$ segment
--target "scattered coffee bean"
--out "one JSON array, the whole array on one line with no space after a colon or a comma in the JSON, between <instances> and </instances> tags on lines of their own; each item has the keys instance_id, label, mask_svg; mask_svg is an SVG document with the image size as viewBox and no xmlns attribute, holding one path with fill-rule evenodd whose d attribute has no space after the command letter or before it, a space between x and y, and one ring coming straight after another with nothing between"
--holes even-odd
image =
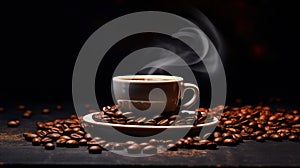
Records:
<instances>
[{"instance_id":1,"label":"scattered coffee bean","mask_svg":"<svg viewBox=\"0 0 300 168\"><path fill-rule=\"evenodd\" d=\"M281 141L282 139L280 135L278 134L271 134L270 137L272 140L277 141Z\"/></svg>"},{"instance_id":2,"label":"scattered coffee bean","mask_svg":"<svg viewBox=\"0 0 300 168\"><path fill-rule=\"evenodd\" d=\"M66 143L67 140L63 138L58 138L60 139L56 140L56 146L59 147L64 147Z\"/></svg>"},{"instance_id":3,"label":"scattered coffee bean","mask_svg":"<svg viewBox=\"0 0 300 168\"><path fill-rule=\"evenodd\" d=\"M89 146L88 149L89 153L92 154L101 154L102 152L102 148L100 146L96 145L94 146Z\"/></svg>"},{"instance_id":4,"label":"scattered coffee bean","mask_svg":"<svg viewBox=\"0 0 300 168\"><path fill-rule=\"evenodd\" d=\"M149 145L149 146L144 147L142 151L143 151L144 154L156 154L157 152L157 148L154 146L153 145Z\"/></svg>"},{"instance_id":5,"label":"scattered coffee bean","mask_svg":"<svg viewBox=\"0 0 300 168\"><path fill-rule=\"evenodd\" d=\"M256 139L257 142L265 142L265 138L262 136L257 136Z\"/></svg>"},{"instance_id":6,"label":"scattered coffee bean","mask_svg":"<svg viewBox=\"0 0 300 168\"><path fill-rule=\"evenodd\" d=\"M23 112L22 117L25 118L30 118L31 117L33 112L31 111L33 110L25 110L27 111Z\"/></svg>"},{"instance_id":7,"label":"scattered coffee bean","mask_svg":"<svg viewBox=\"0 0 300 168\"><path fill-rule=\"evenodd\" d=\"M178 149L177 145L175 144L168 144L167 146L167 150L172 151L177 151Z\"/></svg>"},{"instance_id":8,"label":"scattered coffee bean","mask_svg":"<svg viewBox=\"0 0 300 168\"><path fill-rule=\"evenodd\" d=\"M141 153L141 146L137 144L132 144L134 145L130 145L127 149L127 152L130 154L137 154Z\"/></svg>"},{"instance_id":9,"label":"scattered coffee bean","mask_svg":"<svg viewBox=\"0 0 300 168\"><path fill-rule=\"evenodd\" d=\"M25 110L26 108L26 106L22 104L21 104L17 106L17 109L20 110Z\"/></svg>"},{"instance_id":10,"label":"scattered coffee bean","mask_svg":"<svg viewBox=\"0 0 300 168\"><path fill-rule=\"evenodd\" d=\"M18 127L20 125L20 121L18 120L11 120L7 122L8 127Z\"/></svg>"},{"instance_id":11,"label":"scattered coffee bean","mask_svg":"<svg viewBox=\"0 0 300 168\"><path fill-rule=\"evenodd\" d=\"M48 150L54 150L55 149L55 145L52 143L46 143L44 146L45 149Z\"/></svg>"},{"instance_id":12,"label":"scattered coffee bean","mask_svg":"<svg viewBox=\"0 0 300 168\"><path fill-rule=\"evenodd\" d=\"M56 105L56 110L62 110L63 109L62 105Z\"/></svg>"},{"instance_id":13,"label":"scattered coffee bean","mask_svg":"<svg viewBox=\"0 0 300 168\"><path fill-rule=\"evenodd\" d=\"M117 143L115 144L114 145L114 150L124 150L124 146L122 144L118 143Z\"/></svg>"},{"instance_id":14,"label":"scattered coffee bean","mask_svg":"<svg viewBox=\"0 0 300 168\"><path fill-rule=\"evenodd\" d=\"M43 108L42 111L43 114L48 114L52 111L48 108Z\"/></svg>"}]
</instances>

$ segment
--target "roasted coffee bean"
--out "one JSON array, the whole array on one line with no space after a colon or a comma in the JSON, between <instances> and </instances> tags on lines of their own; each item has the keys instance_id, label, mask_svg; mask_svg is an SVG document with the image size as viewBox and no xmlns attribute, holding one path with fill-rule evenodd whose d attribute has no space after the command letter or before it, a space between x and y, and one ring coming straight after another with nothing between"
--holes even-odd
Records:
<instances>
[{"instance_id":1,"label":"roasted coffee bean","mask_svg":"<svg viewBox=\"0 0 300 168\"><path fill-rule=\"evenodd\" d=\"M182 141L178 141L174 144L178 147L181 148L183 146L183 142Z\"/></svg>"},{"instance_id":2,"label":"roasted coffee bean","mask_svg":"<svg viewBox=\"0 0 300 168\"><path fill-rule=\"evenodd\" d=\"M268 139L269 137L269 135L267 134L263 134L261 135L264 139Z\"/></svg>"},{"instance_id":3,"label":"roasted coffee bean","mask_svg":"<svg viewBox=\"0 0 300 168\"><path fill-rule=\"evenodd\" d=\"M223 145L230 146L235 146L236 145L236 141L234 139L230 139L228 138L223 140Z\"/></svg>"},{"instance_id":4,"label":"roasted coffee bean","mask_svg":"<svg viewBox=\"0 0 300 168\"><path fill-rule=\"evenodd\" d=\"M42 111L43 114L48 114L52 111L48 108L43 108Z\"/></svg>"},{"instance_id":5,"label":"roasted coffee bean","mask_svg":"<svg viewBox=\"0 0 300 168\"><path fill-rule=\"evenodd\" d=\"M78 141L74 140L70 139L72 140L67 140L65 144L67 148L75 148L79 147L79 145Z\"/></svg>"},{"instance_id":6,"label":"roasted coffee bean","mask_svg":"<svg viewBox=\"0 0 300 168\"><path fill-rule=\"evenodd\" d=\"M293 134L289 136L288 139L291 141L299 141L299 136Z\"/></svg>"},{"instance_id":7,"label":"roasted coffee bean","mask_svg":"<svg viewBox=\"0 0 300 168\"><path fill-rule=\"evenodd\" d=\"M223 143L223 137L218 137L214 139L214 143L215 142L219 145Z\"/></svg>"},{"instance_id":8,"label":"roasted coffee bean","mask_svg":"<svg viewBox=\"0 0 300 168\"><path fill-rule=\"evenodd\" d=\"M214 132L213 136L214 134L214 138L222 137L222 134L219 132Z\"/></svg>"},{"instance_id":9,"label":"roasted coffee bean","mask_svg":"<svg viewBox=\"0 0 300 168\"><path fill-rule=\"evenodd\" d=\"M17 109L20 110L25 110L26 108L26 106L21 104L17 106Z\"/></svg>"},{"instance_id":10,"label":"roasted coffee bean","mask_svg":"<svg viewBox=\"0 0 300 168\"><path fill-rule=\"evenodd\" d=\"M47 137L43 138L42 137L41 143L44 144L48 143L52 143L53 141L51 138Z\"/></svg>"},{"instance_id":11,"label":"roasted coffee bean","mask_svg":"<svg viewBox=\"0 0 300 168\"><path fill-rule=\"evenodd\" d=\"M144 154L156 154L157 152L157 148L154 146L153 145L149 145L149 146L144 147L142 151L143 151Z\"/></svg>"},{"instance_id":12,"label":"roasted coffee bean","mask_svg":"<svg viewBox=\"0 0 300 168\"><path fill-rule=\"evenodd\" d=\"M112 150L113 149L113 145L110 143L105 144L103 147L105 150Z\"/></svg>"},{"instance_id":13,"label":"roasted coffee bean","mask_svg":"<svg viewBox=\"0 0 300 168\"><path fill-rule=\"evenodd\" d=\"M43 123L45 122L37 122L36 125L38 129L44 129L45 124Z\"/></svg>"},{"instance_id":14,"label":"roasted coffee bean","mask_svg":"<svg viewBox=\"0 0 300 168\"><path fill-rule=\"evenodd\" d=\"M191 148L201 150L203 150L207 148L207 144L202 142L196 142L189 144Z\"/></svg>"},{"instance_id":15,"label":"roasted coffee bean","mask_svg":"<svg viewBox=\"0 0 300 168\"><path fill-rule=\"evenodd\" d=\"M176 144L168 144L166 148L168 149L166 150L173 151L177 151L178 149Z\"/></svg>"},{"instance_id":16,"label":"roasted coffee bean","mask_svg":"<svg viewBox=\"0 0 300 168\"><path fill-rule=\"evenodd\" d=\"M270 137L272 140L277 141L281 141L282 139L280 135L278 134L271 134Z\"/></svg>"},{"instance_id":17,"label":"roasted coffee bean","mask_svg":"<svg viewBox=\"0 0 300 168\"><path fill-rule=\"evenodd\" d=\"M141 153L141 146L137 144L132 144L134 145L130 145L127 149L127 152L130 154L137 154Z\"/></svg>"},{"instance_id":18,"label":"roasted coffee bean","mask_svg":"<svg viewBox=\"0 0 300 168\"><path fill-rule=\"evenodd\" d=\"M127 123L129 125L137 125L139 123L137 121L132 119L133 120L128 120Z\"/></svg>"},{"instance_id":19,"label":"roasted coffee bean","mask_svg":"<svg viewBox=\"0 0 300 168\"><path fill-rule=\"evenodd\" d=\"M59 147L64 147L66 143L67 140L63 138L58 138L60 139L56 140L56 146Z\"/></svg>"},{"instance_id":20,"label":"roasted coffee bean","mask_svg":"<svg viewBox=\"0 0 300 168\"><path fill-rule=\"evenodd\" d=\"M57 140L61 135L58 133L52 133L50 134L46 135L54 140Z\"/></svg>"},{"instance_id":21,"label":"roasted coffee bean","mask_svg":"<svg viewBox=\"0 0 300 168\"><path fill-rule=\"evenodd\" d=\"M84 136L85 139L90 140L92 139L92 135L90 133L86 133Z\"/></svg>"},{"instance_id":22,"label":"roasted coffee bean","mask_svg":"<svg viewBox=\"0 0 300 168\"><path fill-rule=\"evenodd\" d=\"M87 140L85 139L80 139L79 141L79 145L82 146L86 146L87 144Z\"/></svg>"},{"instance_id":23,"label":"roasted coffee bean","mask_svg":"<svg viewBox=\"0 0 300 168\"><path fill-rule=\"evenodd\" d=\"M114 145L114 150L124 150L124 146L122 144L118 143L117 143L115 144Z\"/></svg>"},{"instance_id":24,"label":"roasted coffee bean","mask_svg":"<svg viewBox=\"0 0 300 168\"><path fill-rule=\"evenodd\" d=\"M50 143L46 143L44 146L45 149L48 150L54 150L55 149L55 145L53 143L49 142Z\"/></svg>"},{"instance_id":25,"label":"roasted coffee bean","mask_svg":"<svg viewBox=\"0 0 300 168\"><path fill-rule=\"evenodd\" d=\"M33 138L32 141L32 145L35 146L39 146L41 143L41 138L39 137L35 138Z\"/></svg>"},{"instance_id":26,"label":"roasted coffee bean","mask_svg":"<svg viewBox=\"0 0 300 168\"><path fill-rule=\"evenodd\" d=\"M262 136L257 136L255 140L258 142L265 142L265 138Z\"/></svg>"},{"instance_id":27,"label":"roasted coffee bean","mask_svg":"<svg viewBox=\"0 0 300 168\"><path fill-rule=\"evenodd\" d=\"M89 146L88 149L89 153L92 154L101 154L102 152L102 148L100 146L96 145L94 146Z\"/></svg>"},{"instance_id":28,"label":"roasted coffee bean","mask_svg":"<svg viewBox=\"0 0 300 168\"><path fill-rule=\"evenodd\" d=\"M25 136L24 134L25 140L30 141L32 141L33 138L37 138L39 136L37 134L31 133L27 133Z\"/></svg>"},{"instance_id":29,"label":"roasted coffee bean","mask_svg":"<svg viewBox=\"0 0 300 168\"><path fill-rule=\"evenodd\" d=\"M159 140L155 139L150 139L149 142L150 145L157 146L159 144Z\"/></svg>"},{"instance_id":30,"label":"roasted coffee bean","mask_svg":"<svg viewBox=\"0 0 300 168\"><path fill-rule=\"evenodd\" d=\"M144 147L149 145L149 143L145 142L141 143L138 145L143 148Z\"/></svg>"},{"instance_id":31,"label":"roasted coffee bean","mask_svg":"<svg viewBox=\"0 0 300 168\"><path fill-rule=\"evenodd\" d=\"M208 149L216 149L217 147L217 143L215 142L210 142L206 144Z\"/></svg>"},{"instance_id":32,"label":"roasted coffee bean","mask_svg":"<svg viewBox=\"0 0 300 168\"><path fill-rule=\"evenodd\" d=\"M75 140L79 140L83 138L83 136L79 134L75 133L72 133L70 136L71 138Z\"/></svg>"},{"instance_id":33,"label":"roasted coffee bean","mask_svg":"<svg viewBox=\"0 0 300 168\"><path fill-rule=\"evenodd\" d=\"M20 121L18 120L11 120L7 122L8 127L18 127L20 125Z\"/></svg>"},{"instance_id":34,"label":"roasted coffee bean","mask_svg":"<svg viewBox=\"0 0 300 168\"><path fill-rule=\"evenodd\" d=\"M88 141L87 144L87 146L90 146L99 145L99 142L95 141Z\"/></svg>"},{"instance_id":35,"label":"roasted coffee bean","mask_svg":"<svg viewBox=\"0 0 300 168\"><path fill-rule=\"evenodd\" d=\"M152 119L146 121L145 120L144 125L156 125L156 121ZM169 123L170 125L170 122Z\"/></svg>"},{"instance_id":36,"label":"roasted coffee bean","mask_svg":"<svg viewBox=\"0 0 300 168\"><path fill-rule=\"evenodd\" d=\"M231 133L223 133L222 136L224 139L229 138L233 138Z\"/></svg>"},{"instance_id":37,"label":"roasted coffee bean","mask_svg":"<svg viewBox=\"0 0 300 168\"><path fill-rule=\"evenodd\" d=\"M241 135L239 134L232 134L233 139L237 141L235 142L243 142L243 139Z\"/></svg>"},{"instance_id":38,"label":"roasted coffee bean","mask_svg":"<svg viewBox=\"0 0 300 168\"><path fill-rule=\"evenodd\" d=\"M30 118L31 117L33 112L30 110L25 110L27 111L23 112L22 117L25 118Z\"/></svg>"},{"instance_id":39,"label":"roasted coffee bean","mask_svg":"<svg viewBox=\"0 0 300 168\"><path fill-rule=\"evenodd\" d=\"M62 110L63 108L63 106L61 105L57 105L55 106L56 110Z\"/></svg>"}]
</instances>

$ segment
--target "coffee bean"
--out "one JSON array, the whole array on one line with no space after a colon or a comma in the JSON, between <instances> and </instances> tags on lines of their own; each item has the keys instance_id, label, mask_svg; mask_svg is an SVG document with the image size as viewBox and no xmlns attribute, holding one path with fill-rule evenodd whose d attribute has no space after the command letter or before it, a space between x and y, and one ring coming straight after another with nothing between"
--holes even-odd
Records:
<instances>
[{"instance_id":1,"label":"coffee bean","mask_svg":"<svg viewBox=\"0 0 300 168\"><path fill-rule=\"evenodd\" d=\"M26 108L26 106L21 104L17 106L17 109L20 110L25 110Z\"/></svg>"},{"instance_id":2,"label":"coffee bean","mask_svg":"<svg viewBox=\"0 0 300 168\"><path fill-rule=\"evenodd\" d=\"M207 143L207 148L210 149L216 149L217 147L217 143L215 142L211 142Z\"/></svg>"},{"instance_id":3,"label":"coffee bean","mask_svg":"<svg viewBox=\"0 0 300 168\"><path fill-rule=\"evenodd\" d=\"M89 145L88 150L90 154L101 154L102 152L102 148L100 146L96 145L97 146L90 146Z\"/></svg>"},{"instance_id":4,"label":"coffee bean","mask_svg":"<svg viewBox=\"0 0 300 168\"><path fill-rule=\"evenodd\" d=\"M141 143L138 145L143 148L144 147L149 145L149 143L145 142Z\"/></svg>"},{"instance_id":5,"label":"coffee bean","mask_svg":"<svg viewBox=\"0 0 300 168\"><path fill-rule=\"evenodd\" d=\"M55 145L53 143L49 142L50 143L46 143L44 146L45 149L48 150L54 150L55 149Z\"/></svg>"},{"instance_id":6,"label":"coffee bean","mask_svg":"<svg viewBox=\"0 0 300 168\"><path fill-rule=\"evenodd\" d=\"M168 144L167 146L167 150L172 151L177 151L178 149L176 144Z\"/></svg>"},{"instance_id":7,"label":"coffee bean","mask_svg":"<svg viewBox=\"0 0 300 168\"><path fill-rule=\"evenodd\" d=\"M214 143L215 142L219 145L223 143L223 137L218 137L214 139Z\"/></svg>"},{"instance_id":8,"label":"coffee bean","mask_svg":"<svg viewBox=\"0 0 300 168\"><path fill-rule=\"evenodd\" d=\"M43 138L42 137L41 143L44 144L48 143L52 143L53 141L51 138L47 137Z\"/></svg>"},{"instance_id":9,"label":"coffee bean","mask_svg":"<svg viewBox=\"0 0 300 168\"><path fill-rule=\"evenodd\" d=\"M214 132L213 136L214 134L214 138L222 137L222 134L219 132Z\"/></svg>"},{"instance_id":10,"label":"coffee bean","mask_svg":"<svg viewBox=\"0 0 300 168\"><path fill-rule=\"evenodd\" d=\"M262 136L257 136L256 139L257 142L265 142L265 138Z\"/></svg>"},{"instance_id":11,"label":"coffee bean","mask_svg":"<svg viewBox=\"0 0 300 168\"><path fill-rule=\"evenodd\" d=\"M144 147L142 151L143 151L144 154L156 154L157 152L157 148L154 146L153 145L149 145L149 146Z\"/></svg>"},{"instance_id":12,"label":"coffee bean","mask_svg":"<svg viewBox=\"0 0 300 168\"><path fill-rule=\"evenodd\" d=\"M191 146L191 148L201 150L203 150L207 148L207 144L202 142L193 142L195 143L187 144Z\"/></svg>"},{"instance_id":13,"label":"coffee bean","mask_svg":"<svg viewBox=\"0 0 300 168\"><path fill-rule=\"evenodd\" d=\"M30 141L32 141L33 138L37 138L39 136L37 134L31 133L26 133L25 135L23 134L25 138L25 140Z\"/></svg>"},{"instance_id":14,"label":"coffee bean","mask_svg":"<svg viewBox=\"0 0 300 168\"><path fill-rule=\"evenodd\" d=\"M130 154L137 154L141 153L141 146L137 144L132 144L134 145L130 145L127 149L127 152Z\"/></svg>"},{"instance_id":15,"label":"coffee bean","mask_svg":"<svg viewBox=\"0 0 300 168\"><path fill-rule=\"evenodd\" d=\"M271 133L270 137L272 140L277 141L281 141L282 140L280 135L278 134L274 134L276 133L272 134Z\"/></svg>"},{"instance_id":16,"label":"coffee bean","mask_svg":"<svg viewBox=\"0 0 300 168\"><path fill-rule=\"evenodd\" d=\"M113 149L113 145L110 143L105 144L103 147L105 150L112 150Z\"/></svg>"},{"instance_id":17,"label":"coffee bean","mask_svg":"<svg viewBox=\"0 0 300 168\"><path fill-rule=\"evenodd\" d=\"M74 140L70 139L72 140L67 140L65 144L67 148L75 148L79 147L79 145L78 141Z\"/></svg>"},{"instance_id":18,"label":"coffee bean","mask_svg":"<svg viewBox=\"0 0 300 168\"><path fill-rule=\"evenodd\" d=\"M235 146L236 145L236 141L234 139L230 139L228 138L223 140L223 145L230 146Z\"/></svg>"},{"instance_id":19,"label":"coffee bean","mask_svg":"<svg viewBox=\"0 0 300 168\"><path fill-rule=\"evenodd\" d=\"M32 145L35 146L39 146L41 143L41 138L39 137L35 138L33 138L32 141Z\"/></svg>"},{"instance_id":20,"label":"coffee bean","mask_svg":"<svg viewBox=\"0 0 300 168\"><path fill-rule=\"evenodd\" d=\"M124 150L124 146L121 144L118 143L114 144L114 150Z\"/></svg>"},{"instance_id":21,"label":"coffee bean","mask_svg":"<svg viewBox=\"0 0 300 168\"><path fill-rule=\"evenodd\" d=\"M30 118L31 117L33 112L30 110L25 110L27 111L23 112L22 117L25 118Z\"/></svg>"},{"instance_id":22,"label":"coffee bean","mask_svg":"<svg viewBox=\"0 0 300 168\"><path fill-rule=\"evenodd\" d=\"M157 146L159 144L159 140L155 139L150 139L149 142L150 145Z\"/></svg>"},{"instance_id":23,"label":"coffee bean","mask_svg":"<svg viewBox=\"0 0 300 168\"><path fill-rule=\"evenodd\" d=\"M52 111L48 108L43 108L42 111L43 114L48 114Z\"/></svg>"},{"instance_id":24,"label":"coffee bean","mask_svg":"<svg viewBox=\"0 0 300 168\"><path fill-rule=\"evenodd\" d=\"M222 136L224 139L229 138L233 138L231 133L223 133Z\"/></svg>"},{"instance_id":25,"label":"coffee bean","mask_svg":"<svg viewBox=\"0 0 300 168\"><path fill-rule=\"evenodd\" d=\"M299 141L299 136L298 136L294 134L291 135L287 138L291 141Z\"/></svg>"},{"instance_id":26,"label":"coffee bean","mask_svg":"<svg viewBox=\"0 0 300 168\"><path fill-rule=\"evenodd\" d=\"M63 106L61 105L56 105L55 109L56 107L56 110L62 110L63 108Z\"/></svg>"},{"instance_id":27,"label":"coffee bean","mask_svg":"<svg viewBox=\"0 0 300 168\"><path fill-rule=\"evenodd\" d=\"M50 133L52 134L50 134L46 135L54 140L57 140L60 136L60 134L58 133Z\"/></svg>"},{"instance_id":28,"label":"coffee bean","mask_svg":"<svg viewBox=\"0 0 300 168\"><path fill-rule=\"evenodd\" d=\"M90 140L92 139L92 135L90 133L86 133L84 136L85 139Z\"/></svg>"},{"instance_id":29,"label":"coffee bean","mask_svg":"<svg viewBox=\"0 0 300 168\"><path fill-rule=\"evenodd\" d=\"M11 120L7 122L8 127L18 127L20 125L20 121L18 120Z\"/></svg>"},{"instance_id":30,"label":"coffee bean","mask_svg":"<svg viewBox=\"0 0 300 168\"><path fill-rule=\"evenodd\" d=\"M67 140L63 138L58 138L60 139L56 140L56 146L59 147L64 147L66 143Z\"/></svg>"},{"instance_id":31,"label":"coffee bean","mask_svg":"<svg viewBox=\"0 0 300 168\"><path fill-rule=\"evenodd\" d=\"M79 141L79 145L82 146L86 146L87 144L87 140L85 139L80 139Z\"/></svg>"}]
</instances>

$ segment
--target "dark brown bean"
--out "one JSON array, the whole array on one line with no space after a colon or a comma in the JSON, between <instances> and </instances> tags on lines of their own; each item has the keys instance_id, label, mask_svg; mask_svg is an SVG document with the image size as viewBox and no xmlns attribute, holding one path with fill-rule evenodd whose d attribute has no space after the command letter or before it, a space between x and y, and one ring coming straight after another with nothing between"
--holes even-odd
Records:
<instances>
[{"instance_id":1,"label":"dark brown bean","mask_svg":"<svg viewBox=\"0 0 300 168\"><path fill-rule=\"evenodd\" d=\"M10 127L18 127L20 125L20 121L18 120L11 120L7 122L7 126Z\"/></svg>"},{"instance_id":2,"label":"dark brown bean","mask_svg":"<svg viewBox=\"0 0 300 168\"><path fill-rule=\"evenodd\" d=\"M67 148L75 148L79 147L79 145L78 141L74 140L70 139L72 140L67 140L65 144Z\"/></svg>"},{"instance_id":3,"label":"dark brown bean","mask_svg":"<svg viewBox=\"0 0 300 168\"><path fill-rule=\"evenodd\" d=\"M39 137L35 138L33 138L32 141L32 145L35 146L39 146L41 143L41 138Z\"/></svg>"},{"instance_id":4,"label":"dark brown bean","mask_svg":"<svg viewBox=\"0 0 300 168\"><path fill-rule=\"evenodd\" d=\"M168 144L167 146L167 150L172 151L177 151L178 149L176 144Z\"/></svg>"},{"instance_id":5,"label":"dark brown bean","mask_svg":"<svg viewBox=\"0 0 300 168\"><path fill-rule=\"evenodd\" d=\"M265 138L262 136L257 136L256 139L257 142L265 142Z\"/></svg>"},{"instance_id":6,"label":"dark brown bean","mask_svg":"<svg viewBox=\"0 0 300 168\"><path fill-rule=\"evenodd\" d=\"M42 139L41 142L42 144L51 143L54 141L50 138L48 137L46 137Z\"/></svg>"},{"instance_id":7,"label":"dark brown bean","mask_svg":"<svg viewBox=\"0 0 300 168\"><path fill-rule=\"evenodd\" d=\"M201 150L203 150L207 148L207 143L199 142L195 142L190 144L191 148Z\"/></svg>"},{"instance_id":8,"label":"dark brown bean","mask_svg":"<svg viewBox=\"0 0 300 168\"><path fill-rule=\"evenodd\" d=\"M23 112L22 117L25 118L30 118L31 117L33 112L30 110L25 110L27 111Z\"/></svg>"},{"instance_id":9,"label":"dark brown bean","mask_svg":"<svg viewBox=\"0 0 300 168\"><path fill-rule=\"evenodd\" d=\"M67 140L63 138L58 138L60 139L56 140L56 146L59 147L64 147Z\"/></svg>"},{"instance_id":10,"label":"dark brown bean","mask_svg":"<svg viewBox=\"0 0 300 168\"><path fill-rule=\"evenodd\" d=\"M25 136L24 134L25 140L30 141L32 141L33 138L37 138L39 136L37 134L31 133L27 133Z\"/></svg>"},{"instance_id":11,"label":"dark brown bean","mask_svg":"<svg viewBox=\"0 0 300 168\"><path fill-rule=\"evenodd\" d=\"M57 140L61 135L58 133L52 133L50 134L46 135L54 140Z\"/></svg>"},{"instance_id":12,"label":"dark brown bean","mask_svg":"<svg viewBox=\"0 0 300 168\"><path fill-rule=\"evenodd\" d=\"M113 149L113 145L110 143L105 144L103 147L105 150L112 150Z\"/></svg>"},{"instance_id":13,"label":"dark brown bean","mask_svg":"<svg viewBox=\"0 0 300 168\"><path fill-rule=\"evenodd\" d=\"M137 144L132 144L134 145L130 145L127 149L127 152L130 154L137 154L141 153L141 146Z\"/></svg>"},{"instance_id":14,"label":"dark brown bean","mask_svg":"<svg viewBox=\"0 0 300 168\"><path fill-rule=\"evenodd\" d=\"M167 119L163 119L157 122L158 127L159 126L167 126L169 122L169 120Z\"/></svg>"},{"instance_id":15,"label":"dark brown bean","mask_svg":"<svg viewBox=\"0 0 300 168\"><path fill-rule=\"evenodd\" d=\"M92 154L101 154L102 152L102 148L100 146L96 145L94 146L89 146L88 149L89 153Z\"/></svg>"},{"instance_id":16,"label":"dark brown bean","mask_svg":"<svg viewBox=\"0 0 300 168\"><path fill-rule=\"evenodd\" d=\"M114 145L114 150L124 150L124 146L122 144L118 143L117 143L115 144Z\"/></svg>"},{"instance_id":17,"label":"dark brown bean","mask_svg":"<svg viewBox=\"0 0 300 168\"><path fill-rule=\"evenodd\" d=\"M277 141L281 141L282 140L280 135L278 134L271 134L270 137L272 140Z\"/></svg>"},{"instance_id":18,"label":"dark brown bean","mask_svg":"<svg viewBox=\"0 0 300 168\"><path fill-rule=\"evenodd\" d=\"M223 138L222 137L218 137L214 139L214 143L215 142L219 145L223 143Z\"/></svg>"},{"instance_id":19,"label":"dark brown bean","mask_svg":"<svg viewBox=\"0 0 300 168\"><path fill-rule=\"evenodd\" d=\"M147 146L143 148L143 153L146 154L156 154L157 152L157 148L155 146L151 145Z\"/></svg>"},{"instance_id":20,"label":"dark brown bean","mask_svg":"<svg viewBox=\"0 0 300 168\"><path fill-rule=\"evenodd\" d=\"M236 145L236 141L233 139L228 138L223 140L223 145L230 146L235 146Z\"/></svg>"},{"instance_id":21,"label":"dark brown bean","mask_svg":"<svg viewBox=\"0 0 300 168\"><path fill-rule=\"evenodd\" d=\"M299 136L294 134L291 135L287 138L291 141L299 141Z\"/></svg>"},{"instance_id":22,"label":"dark brown bean","mask_svg":"<svg viewBox=\"0 0 300 168\"><path fill-rule=\"evenodd\" d=\"M226 132L222 134L222 136L224 139L229 138L233 138L231 133L226 133Z\"/></svg>"},{"instance_id":23,"label":"dark brown bean","mask_svg":"<svg viewBox=\"0 0 300 168\"><path fill-rule=\"evenodd\" d=\"M43 114L48 114L52 111L48 108L43 108L42 111Z\"/></svg>"},{"instance_id":24,"label":"dark brown bean","mask_svg":"<svg viewBox=\"0 0 300 168\"><path fill-rule=\"evenodd\" d=\"M17 106L17 109L20 110L25 110L26 108L26 106L21 104Z\"/></svg>"},{"instance_id":25,"label":"dark brown bean","mask_svg":"<svg viewBox=\"0 0 300 168\"><path fill-rule=\"evenodd\" d=\"M55 149L55 145L51 142L47 143L44 145L45 146L43 147L47 150L54 150Z\"/></svg>"},{"instance_id":26,"label":"dark brown bean","mask_svg":"<svg viewBox=\"0 0 300 168\"><path fill-rule=\"evenodd\" d=\"M207 148L210 149L216 149L217 147L217 143L215 142L211 142L207 143Z\"/></svg>"},{"instance_id":27,"label":"dark brown bean","mask_svg":"<svg viewBox=\"0 0 300 168\"><path fill-rule=\"evenodd\" d=\"M79 145L82 146L86 146L87 144L87 140L85 139L80 139L79 141Z\"/></svg>"},{"instance_id":28,"label":"dark brown bean","mask_svg":"<svg viewBox=\"0 0 300 168\"><path fill-rule=\"evenodd\" d=\"M62 110L63 108L63 106L61 105L56 105L55 109L56 107L56 110Z\"/></svg>"},{"instance_id":29,"label":"dark brown bean","mask_svg":"<svg viewBox=\"0 0 300 168\"><path fill-rule=\"evenodd\" d=\"M213 136L214 134L214 138L221 137L222 137L222 134L219 132L214 132Z\"/></svg>"}]
</instances>

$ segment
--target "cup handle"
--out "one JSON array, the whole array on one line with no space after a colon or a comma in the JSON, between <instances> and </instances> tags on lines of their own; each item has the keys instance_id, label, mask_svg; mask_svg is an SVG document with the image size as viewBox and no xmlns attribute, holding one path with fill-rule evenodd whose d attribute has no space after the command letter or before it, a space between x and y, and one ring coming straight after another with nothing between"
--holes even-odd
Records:
<instances>
[{"instance_id":1,"label":"cup handle","mask_svg":"<svg viewBox=\"0 0 300 168\"><path fill-rule=\"evenodd\" d=\"M190 99L192 100L190 100L181 106L187 108L194 104L196 104L194 103L198 100L200 93L198 86L197 86L194 84L188 83L184 83L183 86L184 86L183 90L183 94L182 98L183 97L186 90L191 89L194 93L193 97Z\"/></svg>"}]
</instances>

